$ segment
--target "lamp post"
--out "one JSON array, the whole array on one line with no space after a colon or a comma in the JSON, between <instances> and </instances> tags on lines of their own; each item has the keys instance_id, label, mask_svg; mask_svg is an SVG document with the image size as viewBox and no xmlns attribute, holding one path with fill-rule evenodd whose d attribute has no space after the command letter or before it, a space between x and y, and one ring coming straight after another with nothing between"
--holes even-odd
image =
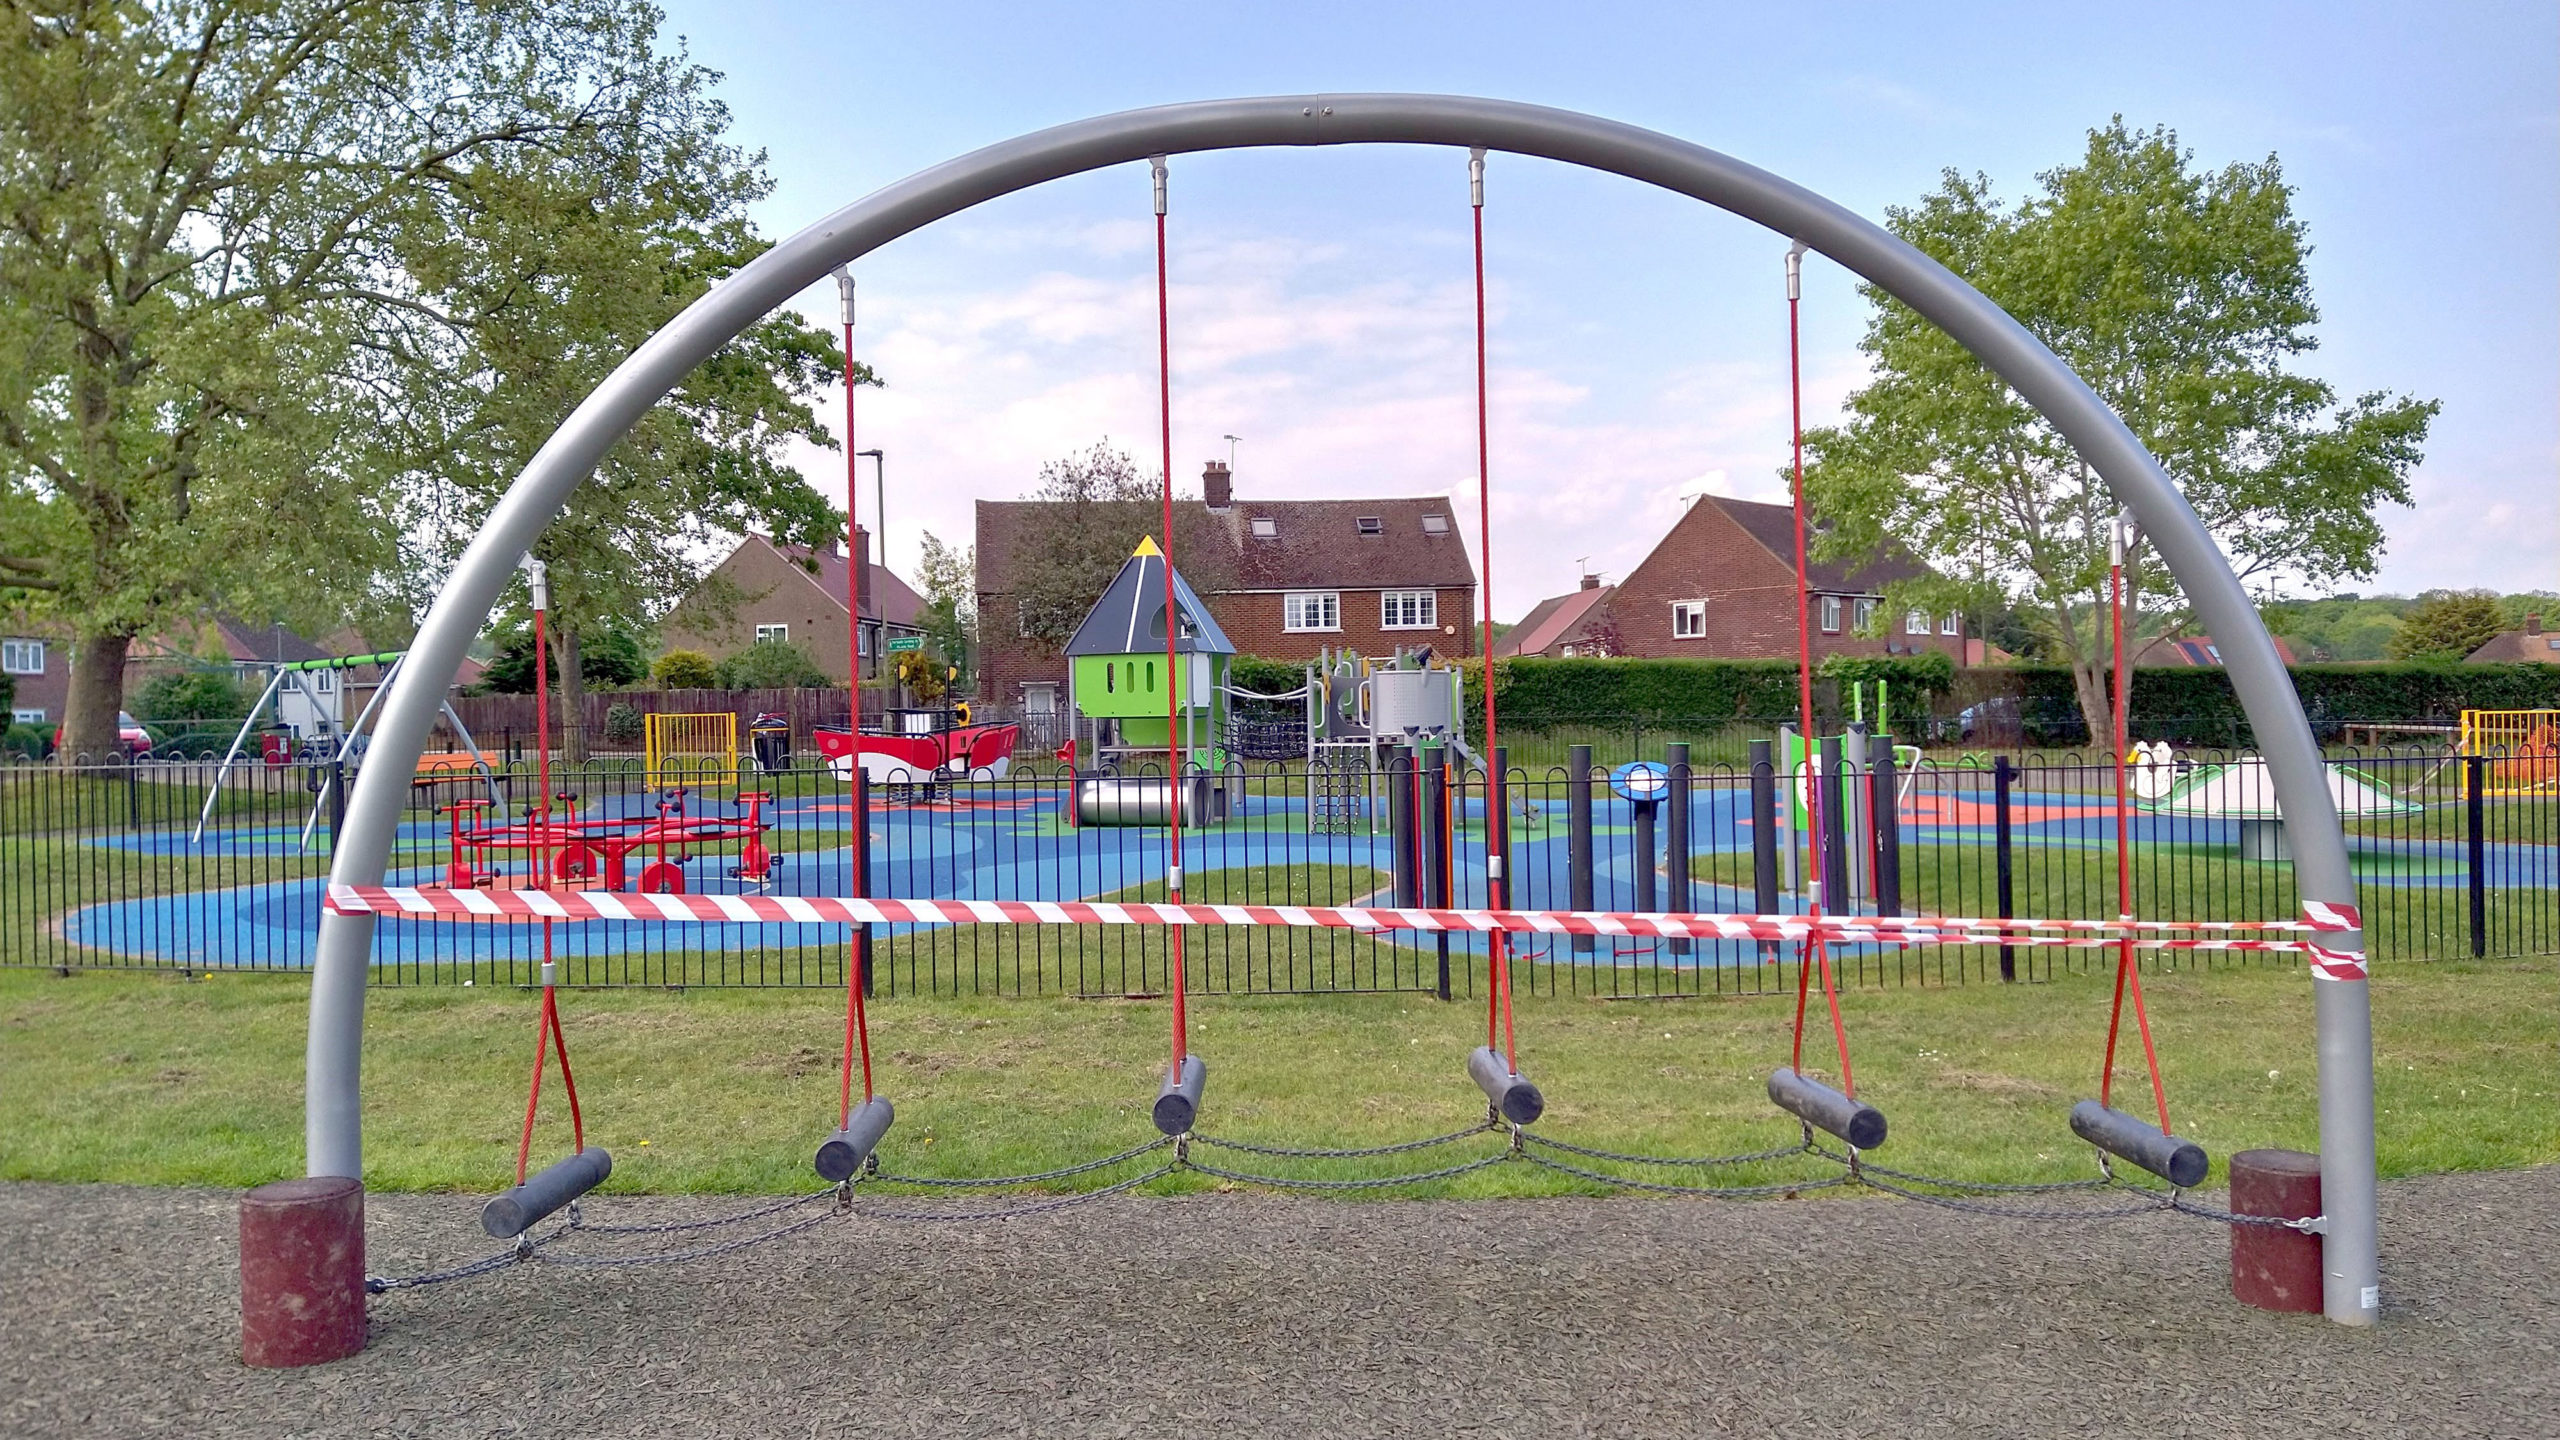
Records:
<instances>
[{"instance_id":1,"label":"lamp post","mask_svg":"<svg viewBox=\"0 0 2560 1440\"><path fill-rule=\"evenodd\" d=\"M1233 472L1236 456L1236 447L1242 437L1232 434L1226 434L1221 437L1230 444L1230 459L1229 470Z\"/></svg>"},{"instance_id":2,"label":"lamp post","mask_svg":"<svg viewBox=\"0 0 2560 1440\"><path fill-rule=\"evenodd\" d=\"M875 464L875 481L877 500L876 512L878 516L879 542L884 568L886 557L885 521L885 458L882 449L872 448L857 452L859 457L872 459Z\"/></svg>"}]
</instances>

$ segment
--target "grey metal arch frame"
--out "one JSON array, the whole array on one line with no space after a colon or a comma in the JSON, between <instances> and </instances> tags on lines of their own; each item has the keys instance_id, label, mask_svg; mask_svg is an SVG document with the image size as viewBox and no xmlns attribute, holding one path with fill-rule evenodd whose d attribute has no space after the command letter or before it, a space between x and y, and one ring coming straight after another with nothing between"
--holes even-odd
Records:
<instances>
[{"instance_id":1,"label":"grey metal arch frame","mask_svg":"<svg viewBox=\"0 0 2560 1440\"><path fill-rule=\"evenodd\" d=\"M1125 112L1052 128L977 150L876 191L783 241L687 308L630 356L562 424L500 501L438 595L382 712L370 759L356 783L331 873L334 884L381 884L411 773L451 677L522 555L613 444L697 364L760 318L840 267L903 235L975 205L1049 180L1154 156L1234 148L1392 143L1484 148L1607 171L1698 199L1798 240L1889 292L1957 338L2066 436L2137 519L2217 640L2283 806L2299 892L2304 899L2352 906L2356 897L2344 836L2316 745L2275 647L2225 558L2161 466L2078 376L1999 307L1929 257L1860 216L1786 180L1690 142L1602 118L1521 103L1447 96L1345 94L1208 101ZM2362 978L2338 979L2315 967L2327 1314L2343 1324L2372 1322L2378 1275L2369 994ZM326 914L317 944L307 1063L307 1167L310 1174L361 1177L360 1047L374 919ZM2360 932L2328 937L2335 949L2362 955Z\"/></svg>"}]
</instances>

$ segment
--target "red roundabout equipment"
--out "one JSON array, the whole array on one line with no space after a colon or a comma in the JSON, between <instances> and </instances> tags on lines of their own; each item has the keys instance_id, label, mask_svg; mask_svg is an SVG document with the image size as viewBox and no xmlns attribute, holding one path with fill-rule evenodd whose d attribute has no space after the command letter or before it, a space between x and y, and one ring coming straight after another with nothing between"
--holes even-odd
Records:
<instances>
[{"instance_id":1,"label":"red roundabout equipment","mask_svg":"<svg viewBox=\"0 0 2560 1440\"><path fill-rule=\"evenodd\" d=\"M487 800L463 799L448 806L450 856L444 881L449 889L497 888L511 878L500 873L500 857L510 853L550 857L554 876L564 886L588 886L600 879L605 890L629 889L632 855L645 853L636 884L640 893L675 894L687 891L684 866L697 852L734 842L740 846L733 877L761 885L786 858L771 853L762 836L774 825L763 813L773 794L750 790L739 795L744 815L687 815L685 789L662 790L655 816L579 817L574 794L554 796L559 809L515 823L481 824L468 818L488 807Z\"/></svg>"}]
</instances>

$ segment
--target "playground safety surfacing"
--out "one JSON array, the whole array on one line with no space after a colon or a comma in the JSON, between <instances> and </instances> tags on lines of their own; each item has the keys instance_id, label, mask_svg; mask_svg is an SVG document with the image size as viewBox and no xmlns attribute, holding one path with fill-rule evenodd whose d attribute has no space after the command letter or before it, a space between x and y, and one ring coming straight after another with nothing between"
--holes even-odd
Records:
<instances>
[{"instance_id":1,"label":"playground safety surfacing","mask_svg":"<svg viewBox=\"0 0 2560 1440\"><path fill-rule=\"evenodd\" d=\"M1628 1199L1351 1203L1244 1193L1104 1200L1077 1212L943 1231L843 1225L727 1263L575 1277L539 1267L377 1302L366 1352L315 1370L257 1371L238 1365L234 1193L0 1184L0 1294L0 1415L16 1437L327 1433L790 1437L847 1432L888 1437L1231 1435L2053 1436L2085 1432L2098 1414L2132 1418L2151 1437L2520 1436L2560 1432L2545 1321L2560 1294L2560 1176L2546 1170L2429 1177L2382 1187L2384 1317L2371 1331L2243 1309L2229 1298L2221 1228L2174 1220L2070 1228L1994 1223L1890 1201L1730 1203ZM447 1255L478 1197L368 1196L372 1265L405 1270ZM736 1208L733 1198L616 1200L631 1219L689 1219Z\"/></svg>"}]
</instances>

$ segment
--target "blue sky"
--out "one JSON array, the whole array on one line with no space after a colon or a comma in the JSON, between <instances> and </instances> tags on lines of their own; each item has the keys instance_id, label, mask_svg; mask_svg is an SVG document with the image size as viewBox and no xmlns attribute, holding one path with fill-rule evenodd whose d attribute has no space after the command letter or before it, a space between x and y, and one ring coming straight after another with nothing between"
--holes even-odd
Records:
<instances>
[{"instance_id":1,"label":"blue sky","mask_svg":"<svg viewBox=\"0 0 2560 1440\"><path fill-rule=\"evenodd\" d=\"M1931 188L1944 168L1984 172L2014 197L2112 115L2174 127L2204 165L2280 156L2309 230L2322 345L2303 365L2346 395L2380 389L2444 402L2411 509L2388 516L2393 544L2368 592L2447 586L2560 587L2560 7L2283 5L1963 6L1936 20L1915 7L1623 5L676 5L666 27L726 78L736 140L766 150L777 188L757 217L777 237L892 179L985 143L1106 111L1187 99L1329 90L1465 92L1576 108L1666 131L1774 170L1873 218ZM1589 567L1614 578L1638 560L1694 487L1772 499L1787 445L1782 241L1741 221L1615 178L1494 156L1487 205L1494 347L1495 615L1509 620ZM1173 165L1172 246L1176 469L1188 479L1235 434L1240 495L1448 494L1470 514L1475 502L1465 165L1458 152L1372 148L1186 156ZM888 451L889 561L909 571L922 529L965 544L972 500L1019 497L1044 461L1110 437L1152 467L1156 455L1151 247L1147 174L1135 165L997 201L900 241L862 263L859 349L889 383L863 397L861 445ZM1827 417L1860 378L1863 305L1843 271L1816 260L1805 288L1808 423ZM841 499L841 458L810 451L803 468ZM832 324L833 294L811 291L802 308Z\"/></svg>"}]
</instances>

